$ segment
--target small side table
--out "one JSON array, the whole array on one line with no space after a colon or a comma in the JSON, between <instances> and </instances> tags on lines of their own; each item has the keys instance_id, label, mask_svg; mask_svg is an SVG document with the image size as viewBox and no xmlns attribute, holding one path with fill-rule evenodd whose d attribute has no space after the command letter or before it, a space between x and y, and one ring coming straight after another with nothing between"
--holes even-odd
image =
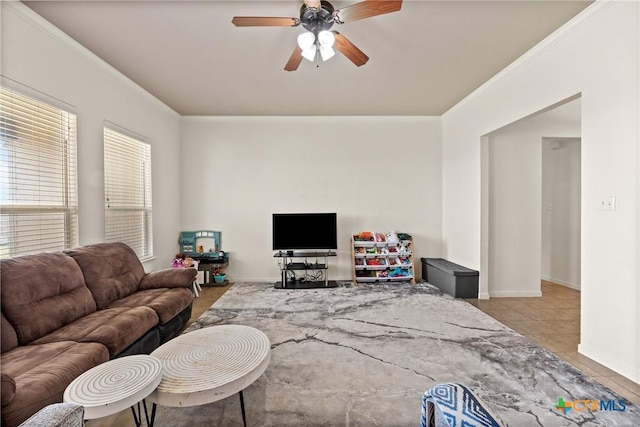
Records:
<instances>
[{"instance_id":1,"label":"small side table","mask_svg":"<svg viewBox=\"0 0 640 427\"><path fill-rule=\"evenodd\" d=\"M263 374L270 362L270 341L264 333L254 328L241 325L217 325L183 334L167 342L151 353L162 361L164 375L158 388L147 398L155 404L172 407L185 407L202 405L220 400L235 394L239 393L243 423L246 427L246 417L243 390L252 384Z\"/></svg>"},{"instance_id":2,"label":"small side table","mask_svg":"<svg viewBox=\"0 0 640 427\"><path fill-rule=\"evenodd\" d=\"M70 383L63 394L63 401L67 403L73 403L83 406L85 410L84 419L90 419L101 418L114 414L131 407L136 425L140 427L142 423L142 416L140 406L141 401L144 409L147 425L152 425L155 413L149 418L144 400L155 390L162 380L162 364L158 358L148 355L133 355L114 359L99 365L85 372Z\"/></svg>"}]
</instances>

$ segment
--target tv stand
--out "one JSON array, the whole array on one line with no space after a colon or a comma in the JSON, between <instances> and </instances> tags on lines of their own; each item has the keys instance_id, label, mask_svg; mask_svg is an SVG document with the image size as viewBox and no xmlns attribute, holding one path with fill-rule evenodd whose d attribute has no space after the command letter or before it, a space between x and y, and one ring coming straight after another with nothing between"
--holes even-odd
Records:
<instances>
[{"instance_id":1,"label":"tv stand","mask_svg":"<svg viewBox=\"0 0 640 427\"><path fill-rule=\"evenodd\" d=\"M275 283L275 288L280 289L300 289L323 288L330 288L338 286L337 282L328 280L328 257L334 257L338 255L333 251L279 251L274 254L274 258L280 258L279 266L281 271L281 281ZM307 280L306 277L311 272L321 272L324 280ZM296 271L303 271L305 277L298 278L294 275ZM297 258L304 258L304 261L293 260ZM308 258L313 258L313 262L309 262ZM293 279L287 277L293 274Z\"/></svg>"}]
</instances>

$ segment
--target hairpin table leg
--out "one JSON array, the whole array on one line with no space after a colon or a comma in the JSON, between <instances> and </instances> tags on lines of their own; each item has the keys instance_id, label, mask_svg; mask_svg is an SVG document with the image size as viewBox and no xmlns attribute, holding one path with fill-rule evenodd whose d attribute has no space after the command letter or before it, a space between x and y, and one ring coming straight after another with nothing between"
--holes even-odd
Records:
<instances>
[{"instance_id":1,"label":"hairpin table leg","mask_svg":"<svg viewBox=\"0 0 640 427\"><path fill-rule=\"evenodd\" d=\"M239 392L240 398L241 409L243 421L243 426L246 427L246 419L244 401L243 394L242 390Z\"/></svg>"}]
</instances>

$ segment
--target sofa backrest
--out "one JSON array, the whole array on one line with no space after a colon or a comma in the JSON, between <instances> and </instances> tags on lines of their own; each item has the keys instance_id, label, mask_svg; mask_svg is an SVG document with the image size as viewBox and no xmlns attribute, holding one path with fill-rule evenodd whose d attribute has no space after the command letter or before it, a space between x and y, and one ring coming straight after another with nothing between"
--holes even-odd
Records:
<instances>
[{"instance_id":1,"label":"sofa backrest","mask_svg":"<svg viewBox=\"0 0 640 427\"><path fill-rule=\"evenodd\" d=\"M98 309L103 309L107 307L114 301L132 294L138 290L138 286L145 274L144 268L133 250L124 243L101 243L97 244L84 246L64 251L68 255L74 258L82 270L86 284L93 295Z\"/></svg>"},{"instance_id":2,"label":"sofa backrest","mask_svg":"<svg viewBox=\"0 0 640 427\"><path fill-rule=\"evenodd\" d=\"M96 311L96 305L91 293L85 284L82 272L76 262L70 257L62 253L43 253L0 260L1 305L3 314L15 330L19 344L25 345L86 315Z\"/></svg>"}]
</instances>

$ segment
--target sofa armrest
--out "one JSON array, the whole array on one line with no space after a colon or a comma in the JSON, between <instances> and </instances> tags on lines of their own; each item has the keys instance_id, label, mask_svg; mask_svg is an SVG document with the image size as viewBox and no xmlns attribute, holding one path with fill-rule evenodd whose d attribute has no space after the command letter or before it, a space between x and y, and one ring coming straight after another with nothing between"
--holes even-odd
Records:
<instances>
[{"instance_id":1,"label":"sofa armrest","mask_svg":"<svg viewBox=\"0 0 640 427\"><path fill-rule=\"evenodd\" d=\"M47 406L43 408L24 422L18 427L83 427L84 409L81 405L66 403L55 403Z\"/></svg>"},{"instance_id":2,"label":"sofa armrest","mask_svg":"<svg viewBox=\"0 0 640 427\"><path fill-rule=\"evenodd\" d=\"M14 378L8 374L4 373L0 373L0 388L1 406L8 405L13 399L15 395L16 388L16 384Z\"/></svg>"},{"instance_id":3,"label":"sofa armrest","mask_svg":"<svg viewBox=\"0 0 640 427\"><path fill-rule=\"evenodd\" d=\"M170 268L149 273L145 275L139 285L139 290L161 288L190 287L197 274L197 270L190 268Z\"/></svg>"}]
</instances>

